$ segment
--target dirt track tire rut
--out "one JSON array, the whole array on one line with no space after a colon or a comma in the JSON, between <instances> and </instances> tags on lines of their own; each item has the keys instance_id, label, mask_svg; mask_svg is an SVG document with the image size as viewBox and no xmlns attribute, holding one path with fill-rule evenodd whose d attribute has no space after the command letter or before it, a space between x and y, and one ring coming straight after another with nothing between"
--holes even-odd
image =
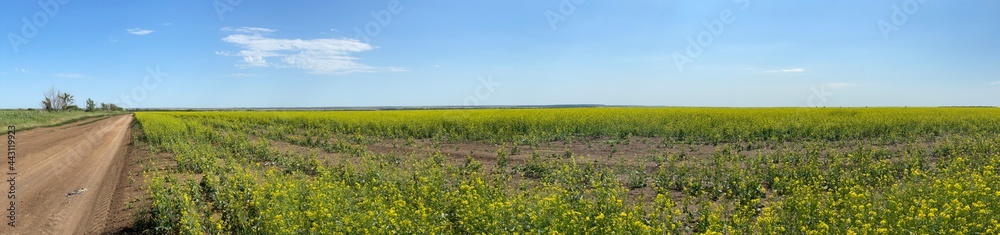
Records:
<instances>
[{"instance_id":1,"label":"dirt track tire rut","mask_svg":"<svg viewBox=\"0 0 1000 235\"><path fill-rule=\"evenodd\" d=\"M86 120L57 127L42 128L16 133L16 185L16 227L11 227L5 223L0 229L0 234L100 234L110 213L111 203L120 178L121 169L125 164L127 145L131 138L129 129L133 118L132 115L120 115L97 121ZM77 195L70 196L66 194L82 188L89 190Z\"/></svg>"}]
</instances>

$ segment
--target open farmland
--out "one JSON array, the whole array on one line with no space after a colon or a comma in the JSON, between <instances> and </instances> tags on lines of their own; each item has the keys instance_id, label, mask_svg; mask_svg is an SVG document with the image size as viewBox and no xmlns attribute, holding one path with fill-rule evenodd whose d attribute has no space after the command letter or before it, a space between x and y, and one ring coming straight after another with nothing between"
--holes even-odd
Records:
<instances>
[{"instance_id":1,"label":"open farmland","mask_svg":"<svg viewBox=\"0 0 1000 235\"><path fill-rule=\"evenodd\" d=\"M515 109L291 112L137 112L135 139L145 155L146 212L138 219L156 233L209 234L349 234L388 233L507 234L511 233L764 234L939 233L990 234L1000 231L997 215L1000 210L1000 108L588 108L580 109Z\"/></svg>"},{"instance_id":2,"label":"open farmland","mask_svg":"<svg viewBox=\"0 0 1000 235\"><path fill-rule=\"evenodd\" d=\"M6 1L0 9L7 45L0 46L0 126L6 130L4 222L0 234L202 235L395 234L678 234L682 235L963 234L1000 234L1000 1L750 1L501 1L239 1L92 1Z\"/></svg>"}]
</instances>

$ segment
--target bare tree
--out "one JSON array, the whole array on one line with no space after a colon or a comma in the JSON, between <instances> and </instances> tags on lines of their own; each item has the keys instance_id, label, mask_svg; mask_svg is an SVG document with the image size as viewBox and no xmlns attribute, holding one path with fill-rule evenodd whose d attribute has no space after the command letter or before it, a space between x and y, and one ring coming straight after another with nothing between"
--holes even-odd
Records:
<instances>
[{"instance_id":1,"label":"bare tree","mask_svg":"<svg viewBox=\"0 0 1000 235\"><path fill-rule=\"evenodd\" d=\"M70 109L79 109L79 107L74 104L75 100L74 96L68 93L63 92L58 90L53 86L48 92L43 93L44 97L43 101L41 103L42 108L48 111L58 111Z\"/></svg>"},{"instance_id":2,"label":"bare tree","mask_svg":"<svg viewBox=\"0 0 1000 235\"><path fill-rule=\"evenodd\" d=\"M42 105L45 110L48 111L62 110L64 104L62 99L62 92L53 87L49 91L44 93L44 100L42 101Z\"/></svg>"}]
</instances>

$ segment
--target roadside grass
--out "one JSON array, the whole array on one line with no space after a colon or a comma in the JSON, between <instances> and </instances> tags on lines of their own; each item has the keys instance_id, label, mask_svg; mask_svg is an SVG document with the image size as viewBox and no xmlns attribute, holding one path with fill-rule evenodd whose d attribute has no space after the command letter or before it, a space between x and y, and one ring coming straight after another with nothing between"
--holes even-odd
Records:
<instances>
[{"instance_id":1,"label":"roadside grass","mask_svg":"<svg viewBox=\"0 0 1000 235\"><path fill-rule=\"evenodd\" d=\"M50 127L63 125L76 122L87 119L94 118L101 118L124 113L125 112L106 112L102 111L96 112L71 111L61 112L50 112L34 110L0 110L0 125L7 126L16 126L18 131L24 131L40 127Z\"/></svg>"}]
</instances>

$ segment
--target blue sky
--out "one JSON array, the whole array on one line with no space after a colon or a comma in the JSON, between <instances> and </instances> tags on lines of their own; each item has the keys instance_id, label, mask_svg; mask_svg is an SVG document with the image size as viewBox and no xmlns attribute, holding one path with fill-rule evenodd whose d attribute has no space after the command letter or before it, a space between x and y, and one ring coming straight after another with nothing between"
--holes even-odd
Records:
<instances>
[{"instance_id":1,"label":"blue sky","mask_svg":"<svg viewBox=\"0 0 1000 235\"><path fill-rule=\"evenodd\" d=\"M1000 106L1000 2L906 0L884 1L641 1L556 0L552 1L425 1L403 0L342 1L77 1L44 0L38 1L6 1L0 9L0 92L0 108L37 108L43 92L53 87L75 94L80 105L86 98L133 107L254 107L585 104L677 106L914 106L977 105Z\"/></svg>"}]
</instances>

